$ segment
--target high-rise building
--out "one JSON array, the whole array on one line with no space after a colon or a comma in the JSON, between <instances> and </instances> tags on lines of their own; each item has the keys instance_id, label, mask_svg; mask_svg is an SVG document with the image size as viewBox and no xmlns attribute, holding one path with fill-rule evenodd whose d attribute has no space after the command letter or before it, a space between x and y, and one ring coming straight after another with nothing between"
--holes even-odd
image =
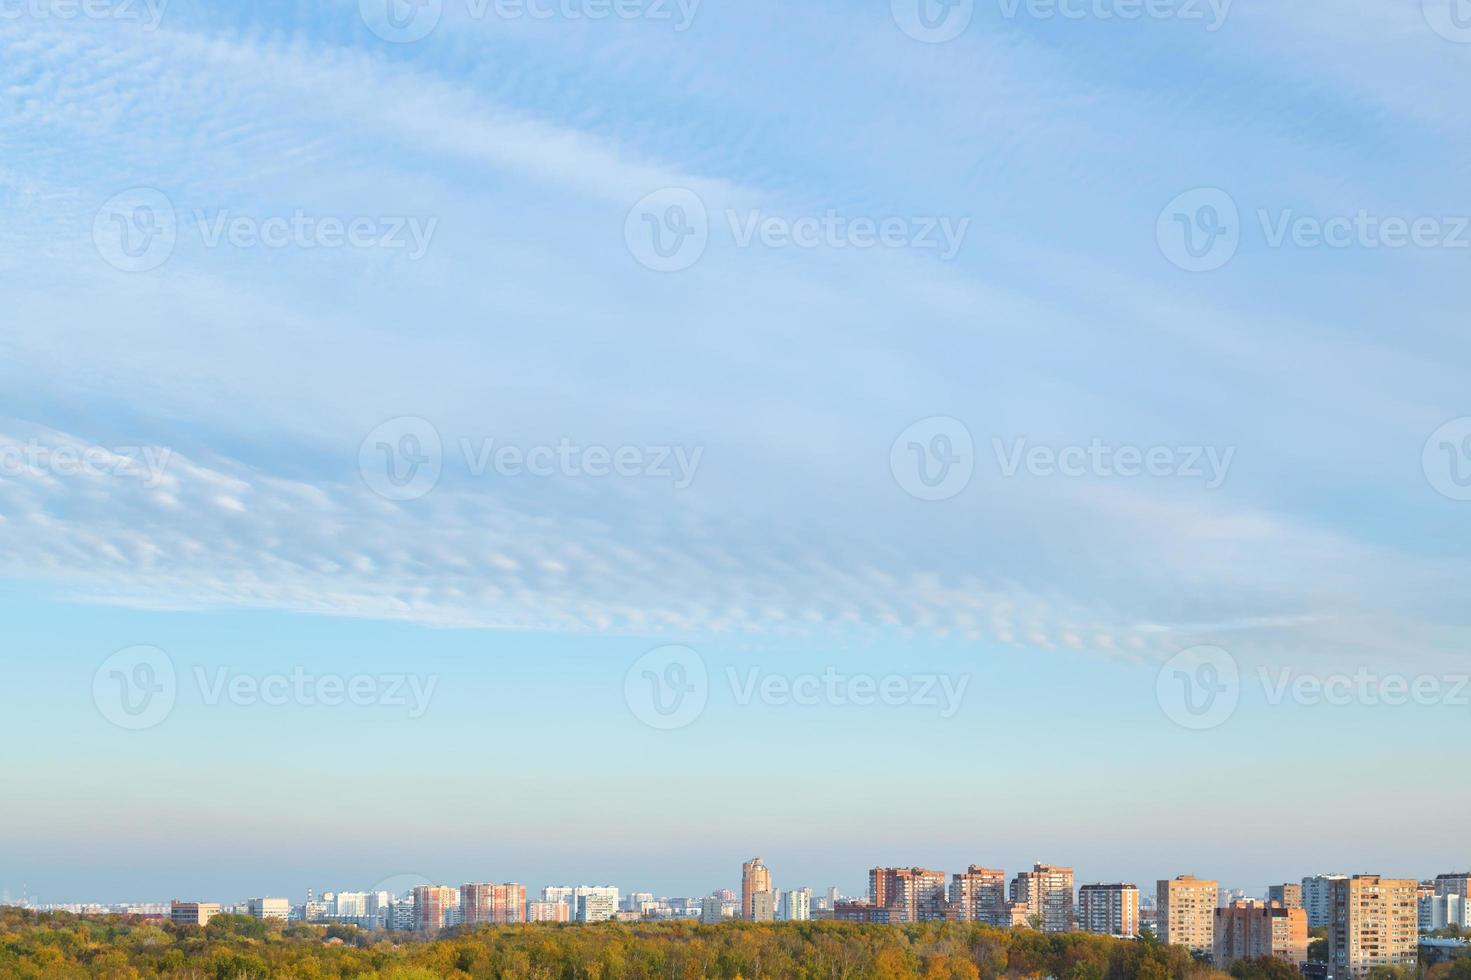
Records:
<instances>
[{"instance_id":1,"label":"high-rise building","mask_svg":"<svg viewBox=\"0 0 1471 980\"><path fill-rule=\"evenodd\" d=\"M363 917L367 915L367 893L357 892L336 892L333 898L333 914L338 916L353 917Z\"/></svg>"},{"instance_id":2,"label":"high-rise building","mask_svg":"<svg viewBox=\"0 0 1471 980\"><path fill-rule=\"evenodd\" d=\"M723 910L723 901L717 894L701 898L701 905L700 920L702 924L718 924L722 922L724 917Z\"/></svg>"},{"instance_id":3,"label":"high-rise building","mask_svg":"<svg viewBox=\"0 0 1471 980\"><path fill-rule=\"evenodd\" d=\"M1331 916L1331 891L1332 883L1347 878L1342 874L1322 874L1302 879L1301 884L1304 908L1307 912L1309 928L1315 928L1329 925Z\"/></svg>"},{"instance_id":4,"label":"high-rise building","mask_svg":"<svg viewBox=\"0 0 1471 980\"><path fill-rule=\"evenodd\" d=\"M1253 959L1270 956L1284 960L1298 966L1307 961L1308 931L1306 911L1299 907L1287 907L1278 902L1264 903L1249 900L1234 902L1214 910L1213 963L1217 970L1226 971L1237 959Z\"/></svg>"},{"instance_id":5,"label":"high-rise building","mask_svg":"<svg viewBox=\"0 0 1471 980\"><path fill-rule=\"evenodd\" d=\"M618 892L616 888L592 887L587 889L577 888L575 918L577 922L586 923L600 922L614 918L618 910Z\"/></svg>"},{"instance_id":6,"label":"high-rise building","mask_svg":"<svg viewBox=\"0 0 1471 980\"><path fill-rule=\"evenodd\" d=\"M573 904L574 888L570 886L545 886L542 890L542 900L561 902L570 906Z\"/></svg>"},{"instance_id":7,"label":"high-rise building","mask_svg":"<svg viewBox=\"0 0 1471 980\"><path fill-rule=\"evenodd\" d=\"M1337 980L1365 977L1377 965L1413 966L1416 960L1418 933L1416 893L1417 883L1412 879L1390 879L1375 875L1363 874L1333 881L1331 887L1331 909L1328 933L1330 976Z\"/></svg>"},{"instance_id":8,"label":"high-rise building","mask_svg":"<svg viewBox=\"0 0 1471 980\"><path fill-rule=\"evenodd\" d=\"M1067 932L1074 927L1073 869L1069 867L1052 866L1038 863L1029 871L1020 871L1011 883L1011 901L1025 903L1029 919L1039 919L1044 932Z\"/></svg>"},{"instance_id":9,"label":"high-rise building","mask_svg":"<svg viewBox=\"0 0 1471 980\"><path fill-rule=\"evenodd\" d=\"M466 883L460 887L460 906L463 923L470 925L479 924L507 924L523 922L526 901L524 885L514 883L498 884L482 883Z\"/></svg>"},{"instance_id":10,"label":"high-rise building","mask_svg":"<svg viewBox=\"0 0 1471 980\"><path fill-rule=\"evenodd\" d=\"M415 887L412 891L414 903L415 928L419 931L432 934L452 924L458 910L459 898L458 890L449 886L424 885Z\"/></svg>"},{"instance_id":11,"label":"high-rise building","mask_svg":"<svg viewBox=\"0 0 1471 980\"><path fill-rule=\"evenodd\" d=\"M1108 884L1085 884L1079 889L1077 918L1078 928L1088 932L1131 938L1139 934L1139 893L1136 885L1123 883Z\"/></svg>"},{"instance_id":12,"label":"high-rise building","mask_svg":"<svg viewBox=\"0 0 1471 980\"><path fill-rule=\"evenodd\" d=\"M870 871L870 903L874 906L893 910L891 920L897 922L936 921L947 918L946 883L944 872L920 868L875 868Z\"/></svg>"},{"instance_id":13,"label":"high-rise building","mask_svg":"<svg viewBox=\"0 0 1471 980\"><path fill-rule=\"evenodd\" d=\"M774 891L767 890L755 892L752 897L752 912L751 921L758 922L772 922L776 921L777 896Z\"/></svg>"},{"instance_id":14,"label":"high-rise building","mask_svg":"<svg viewBox=\"0 0 1471 980\"><path fill-rule=\"evenodd\" d=\"M954 873L950 883L949 900L955 907L960 921L974 921L996 926L1010 925L1006 907L1008 903L1006 876L1004 870L970 865L965 872Z\"/></svg>"},{"instance_id":15,"label":"high-rise building","mask_svg":"<svg viewBox=\"0 0 1471 980\"><path fill-rule=\"evenodd\" d=\"M782 893L780 909L780 918L784 921L805 921L810 918L811 894L809 889L793 889Z\"/></svg>"},{"instance_id":16,"label":"high-rise building","mask_svg":"<svg viewBox=\"0 0 1471 980\"><path fill-rule=\"evenodd\" d=\"M529 901L527 905L527 920L531 922L568 922L571 918L570 908L566 902L558 901Z\"/></svg>"},{"instance_id":17,"label":"high-rise building","mask_svg":"<svg viewBox=\"0 0 1471 980\"><path fill-rule=\"evenodd\" d=\"M250 898L247 903L248 913L256 919L285 921L289 919L290 913L290 901L285 898L262 898Z\"/></svg>"},{"instance_id":18,"label":"high-rise building","mask_svg":"<svg viewBox=\"0 0 1471 980\"><path fill-rule=\"evenodd\" d=\"M757 893L773 891L770 871L764 864L760 856L742 864L741 914L741 918L747 921L754 921L754 897Z\"/></svg>"},{"instance_id":19,"label":"high-rise building","mask_svg":"<svg viewBox=\"0 0 1471 980\"><path fill-rule=\"evenodd\" d=\"M879 906L870 901L846 901L840 900L834 904L832 918L837 921L889 924L901 921L898 917L901 911L895 906Z\"/></svg>"},{"instance_id":20,"label":"high-rise building","mask_svg":"<svg viewBox=\"0 0 1471 980\"><path fill-rule=\"evenodd\" d=\"M1418 925L1421 930L1432 931L1453 927L1464 929L1471 928L1471 900L1456 894L1422 896L1419 900L1420 912Z\"/></svg>"},{"instance_id":21,"label":"high-rise building","mask_svg":"<svg viewBox=\"0 0 1471 980\"><path fill-rule=\"evenodd\" d=\"M1440 896L1451 895L1458 896L1464 899L1471 899L1471 872L1439 874L1434 881L1435 895Z\"/></svg>"},{"instance_id":22,"label":"high-rise building","mask_svg":"<svg viewBox=\"0 0 1471 980\"><path fill-rule=\"evenodd\" d=\"M1286 883L1269 886L1267 898L1269 904L1274 902L1288 908L1304 908L1303 889L1301 883Z\"/></svg>"},{"instance_id":23,"label":"high-rise building","mask_svg":"<svg viewBox=\"0 0 1471 980\"><path fill-rule=\"evenodd\" d=\"M1213 950L1214 914L1218 900L1218 881L1199 879L1192 875L1182 875L1173 879L1157 881L1156 910L1158 939L1164 944L1185 946L1193 952L1209 953Z\"/></svg>"},{"instance_id":24,"label":"high-rise building","mask_svg":"<svg viewBox=\"0 0 1471 980\"><path fill-rule=\"evenodd\" d=\"M221 906L217 903L182 902L176 900L171 902L170 909L170 921L177 925L204 926L215 916L221 914Z\"/></svg>"}]
</instances>

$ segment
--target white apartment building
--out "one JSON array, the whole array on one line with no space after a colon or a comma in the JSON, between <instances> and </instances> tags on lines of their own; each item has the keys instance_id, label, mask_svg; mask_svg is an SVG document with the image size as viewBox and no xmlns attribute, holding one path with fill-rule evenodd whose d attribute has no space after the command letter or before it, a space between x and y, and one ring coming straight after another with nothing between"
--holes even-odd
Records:
<instances>
[{"instance_id":1,"label":"white apartment building","mask_svg":"<svg viewBox=\"0 0 1471 980\"><path fill-rule=\"evenodd\" d=\"M1332 905L1331 892L1332 882L1345 880L1347 876L1343 874L1327 874L1302 878L1302 894L1303 906L1307 912L1309 928L1328 926L1331 921L1331 909Z\"/></svg>"},{"instance_id":2,"label":"white apartment building","mask_svg":"<svg viewBox=\"0 0 1471 980\"><path fill-rule=\"evenodd\" d=\"M289 919L291 910L290 901L285 898L262 898L248 899L247 906L248 914L257 919L285 921Z\"/></svg>"},{"instance_id":3,"label":"white apartment building","mask_svg":"<svg viewBox=\"0 0 1471 980\"><path fill-rule=\"evenodd\" d=\"M1471 928L1471 920L1467 917L1471 909L1471 902L1462 896L1451 894L1422 897L1419 902L1419 928L1427 930L1438 930L1453 926L1464 929Z\"/></svg>"},{"instance_id":4,"label":"white apartment building","mask_svg":"<svg viewBox=\"0 0 1471 980\"><path fill-rule=\"evenodd\" d=\"M810 919L811 894L809 889L799 889L782 892L779 917L782 921L805 921Z\"/></svg>"},{"instance_id":5,"label":"white apartment building","mask_svg":"<svg viewBox=\"0 0 1471 980\"><path fill-rule=\"evenodd\" d=\"M336 892L334 898L333 914L338 916L363 917L368 916L368 894L363 892Z\"/></svg>"}]
</instances>

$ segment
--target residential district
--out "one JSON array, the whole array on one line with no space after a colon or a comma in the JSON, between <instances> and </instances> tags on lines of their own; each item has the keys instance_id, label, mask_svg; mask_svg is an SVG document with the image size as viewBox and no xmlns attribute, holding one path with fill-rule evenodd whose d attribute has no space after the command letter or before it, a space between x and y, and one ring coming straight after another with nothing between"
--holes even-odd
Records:
<instances>
[{"instance_id":1,"label":"residential district","mask_svg":"<svg viewBox=\"0 0 1471 980\"><path fill-rule=\"evenodd\" d=\"M1075 888L1073 868L1039 863L1008 878L1004 870L973 865L952 874L918 867L876 867L869 871L866 897L844 897L835 886L818 895L810 888L777 889L771 871L759 856L742 864L740 892L724 889L700 897L656 897L647 891L624 894L615 886L548 885L533 899L519 883L422 884L395 890L309 892L299 905L283 897L257 897L233 904L176 900L166 904L54 905L33 907L82 913L125 913L201 927L223 912L277 920L342 924L431 935L461 925L698 919L701 923L830 920L874 924L938 921L974 922L1049 932L1080 931L1180 945L1224 971L1242 958L1277 957L1297 967L1306 980L1354 980L1368 977L1375 967L1413 967L1471 954L1471 872L1444 873L1429 881L1367 874L1322 874L1270 886L1258 898L1222 889L1216 880L1186 874L1157 882L1151 895L1131 883L1087 883Z\"/></svg>"}]
</instances>

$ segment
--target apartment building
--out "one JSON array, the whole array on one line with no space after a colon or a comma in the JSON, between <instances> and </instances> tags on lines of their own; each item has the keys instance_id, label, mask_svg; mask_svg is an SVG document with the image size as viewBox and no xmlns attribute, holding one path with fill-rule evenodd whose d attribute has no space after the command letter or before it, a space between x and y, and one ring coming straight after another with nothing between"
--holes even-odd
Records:
<instances>
[{"instance_id":1,"label":"apartment building","mask_svg":"<svg viewBox=\"0 0 1471 980\"><path fill-rule=\"evenodd\" d=\"M1417 882L1413 879L1392 879L1374 875L1363 874L1332 881L1329 930L1329 969L1332 980L1354 980L1367 976L1375 965L1413 966L1416 961L1418 933Z\"/></svg>"},{"instance_id":2,"label":"apartment building","mask_svg":"<svg viewBox=\"0 0 1471 980\"><path fill-rule=\"evenodd\" d=\"M893 921L901 922L932 921L947 919L946 882L944 872L920 868L875 868L870 870L870 901L875 906L894 910Z\"/></svg>"},{"instance_id":3,"label":"apartment building","mask_svg":"<svg viewBox=\"0 0 1471 980\"><path fill-rule=\"evenodd\" d=\"M437 932L452 924L458 916L458 910L460 895L458 890L449 886L426 885L413 888L412 892L414 903L414 921L416 930L425 933Z\"/></svg>"},{"instance_id":4,"label":"apartment building","mask_svg":"<svg viewBox=\"0 0 1471 980\"><path fill-rule=\"evenodd\" d=\"M1011 901L1026 904L1028 918L1039 920L1044 932L1066 932L1073 928L1075 917L1073 886L1073 868L1047 865L1038 863L1029 871L1020 871L1011 883Z\"/></svg>"},{"instance_id":5,"label":"apartment building","mask_svg":"<svg viewBox=\"0 0 1471 980\"><path fill-rule=\"evenodd\" d=\"M1435 895L1440 896L1454 895L1466 899L1471 899L1471 872L1438 874L1434 882Z\"/></svg>"},{"instance_id":6,"label":"apartment building","mask_svg":"<svg viewBox=\"0 0 1471 980\"><path fill-rule=\"evenodd\" d=\"M971 865L966 871L953 874L949 888L949 901L955 907L958 918L962 921L980 922L997 926L1006 926L1010 924L1007 908L1008 902L1006 876L1004 870Z\"/></svg>"},{"instance_id":7,"label":"apartment building","mask_svg":"<svg viewBox=\"0 0 1471 980\"><path fill-rule=\"evenodd\" d=\"M1263 903L1258 901L1233 901L1228 905L1214 910L1213 963L1218 970L1227 971L1236 960L1273 956L1299 967L1307 961L1308 931L1306 911L1299 907L1288 907L1278 902Z\"/></svg>"},{"instance_id":8,"label":"apartment building","mask_svg":"<svg viewBox=\"0 0 1471 980\"><path fill-rule=\"evenodd\" d=\"M204 926L215 916L221 914L221 906L217 903L182 902L176 900L171 902L170 909L170 921L177 925Z\"/></svg>"},{"instance_id":9,"label":"apartment building","mask_svg":"<svg viewBox=\"0 0 1471 980\"><path fill-rule=\"evenodd\" d=\"M1083 931L1121 937L1133 937L1139 934L1139 893L1136 885L1124 883L1082 885L1078 893L1077 918L1078 928Z\"/></svg>"},{"instance_id":10,"label":"apartment building","mask_svg":"<svg viewBox=\"0 0 1471 980\"><path fill-rule=\"evenodd\" d=\"M742 864L741 918L747 921L755 921L755 896L760 893L768 893L772 891L772 882L770 870L765 866L762 857L758 856Z\"/></svg>"},{"instance_id":11,"label":"apartment building","mask_svg":"<svg viewBox=\"0 0 1471 980\"><path fill-rule=\"evenodd\" d=\"M263 897L249 899L247 903L248 914L257 919L287 921L290 916L290 901L285 898L269 898Z\"/></svg>"},{"instance_id":12,"label":"apartment building","mask_svg":"<svg viewBox=\"0 0 1471 980\"><path fill-rule=\"evenodd\" d=\"M787 890L782 894L779 912L779 917L784 921L805 921L810 919L811 894L809 890L803 889Z\"/></svg>"},{"instance_id":13,"label":"apartment building","mask_svg":"<svg viewBox=\"0 0 1471 980\"><path fill-rule=\"evenodd\" d=\"M542 901L531 901L527 903L526 917L529 922L568 922L571 918L570 906L565 901Z\"/></svg>"},{"instance_id":14,"label":"apartment building","mask_svg":"<svg viewBox=\"0 0 1471 980\"><path fill-rule=\"evenodd\" d=\"M1347 875L1339 874L1324 874L1304 878L1301 883L1304 907L1308 914L1309 928L1315 928L1329 925L1331 917L1331 889L1333 882L1344 880Z\"/></svg>"},{"instance_id":15,"label":"apartment building","mask_svg":"<svg viewBox=\"0 0 1471 980\"><path fill-rule=\"evenodd\" d=\"M1300 883L1285 883L1283 884L1269 886L1267 899L1269 904L1274 902L1288 908L1304 908L1303 888Z\"/></svg>"},{"instance_id":16,"label":"apartment building","mask_svg":"<svg viewBox=\"0 0 1471 980\"><path fill-rule=\"evenodd\" d=\"M1218 902L1218 882L1189 875L1182 875L1175 878L1157 881L1156 908L1156 928L1160 940L1163 944L1184 946L1193 952L1212 953L1214 940L1214 915Z\"/></svg>"},{"instance_id":17,"label":"apartment building","mask_svg":"<svg viewBox=\"0 0 1471 980\"><path fill-rule=\"evenodd\" d=\"M525 920L525 886L515 883L496 884L484 883L468 883L461 886L460 895L461 921L466 924L505 924L520 923Z\"/></svg>"}]
</instances>

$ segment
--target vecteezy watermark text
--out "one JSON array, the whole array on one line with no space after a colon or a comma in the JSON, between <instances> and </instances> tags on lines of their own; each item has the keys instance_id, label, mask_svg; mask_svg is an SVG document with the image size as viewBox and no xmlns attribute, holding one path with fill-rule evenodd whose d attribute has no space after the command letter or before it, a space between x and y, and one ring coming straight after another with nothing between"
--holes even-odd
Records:
<instances>
[{"instance_id":1,"label":"vecteezy watermark text","mask_svg":"<svg viewBox=\"0 0 1471 980\"><path fill-rule=\"evenodd\" d=\"M316 672L299 665L286 672L244 673L220 665L211 669L196 664L191 672L200 702L211 708L226 704L244 708L294 706L312 708L364 707L403 709L409 719L419 719L427 712L440 679L435 675ZM171 714L179 696L179 674L170 655L156 646L140 645L119 650L102 662L92 675L93 704L108 722L131 731L157 727Z\"/></svg>"},{"instance_id":2,"label":"vecteezy watermark text","mask_svg":"<svg viewBox=\"0 0 1471 980\"><path fill-rule=\"evenodd\" d=\"M1388 672L1361 666L1352 671L1314 672L1290 666L1262 665L1254 672L1265 704L1272 708L1288 704L1306 707L1400 707L1405 705L1471 707L1471 675L1455 673L1448 674ZM1202 645L1181 650L1161 667L1156 678L1156 699L1167 718L1184 728L1210 730L1225 724L1235 712L1243 694L1243 676L1235 657L1219 646Z\"/></svg>"},{"instance_id":3,"label":"vecteezy watermark text","mask_svg":"<svg viewBox=\"0 0 1471 980\"><path fill-rule=\"evenodd\" d=\"M704 454L704 447L675 444L628 443L619 445L587 444L564 437L553 443L523 445L490 438L458 438L459 463L470 478L595 479L615 478L666 481L676 490L687 490L694 482ZM407 416L391 419L374 428L364 439L359 449L359 471L368 488L389 500L406 501L424 497L439 484L447 459L439 429L426 419Z\"/></svg>"},{"instance_id":4,"label":"vecteezy watermark text","mask_svg":"<svg viewBox=\"0 0 1471 980\"><path fill-rule=\"evenodd\" d=\"M157 29L164 15L170 0L0 0L0 22L27 19L42 21L71 21L84 20L140 23L146 31Z\"/></svg>"},{"instance_id":5,"label":"vecteezy watermark text","mask_svg":"<svg viewBox=\"0 0 1471 980\"><path fill-rule=\"evenodd\" d=\"M945 262L954 259L962 247L972 221L969 217L946 216L852 215L829 208L819 214L773 214L760 209L728 209L723 212L725 234L736 249L759 247L771 250L907 250L934 255ZM704 255L712 235L711 218L702 197L687 188L665 188L647 195L634 205L625 218L624 237L629 253L643 266L657 272L678 272L694 266Z\"/></svg>"},{"instance_id":6,"label":"vecteezy watermark text","mask_svg":"<svg viewBox=\"0 0 1471 980\"><path fill-rule=\"evenodd\" d=\"M1094 437L1088 444L1060 446L1029 445L1026 438L1006 440L992 438L992 447L999 470L1004 477L1012 477L1022 470L1035 477L1112 477L1133 478L1142 476L1201 480L1206 489L1217 489L1224 483L1236 452L1235 447L1188 445L1155 445L1151 446L1115 445Z\"/></svg>"},{"instance_id":7,"label":"vecteezy watermark text","mask_svg":"<svg viewBox=\"0 0 1471 980\"><path fill-rule=\"evenodd\" d=\"M443 17L447 4L458 4L460 16L471 21L494 19L508 22L535 21L598 22L612 20L669 23L677 34L687 31L693 23L701 0L359 0L360 15L365 25L380 38L391 43L414 43L431 35Z\"/></svg>"},{"instance_id":8,"label":"vecteezy watermark text","mask_svg":"<svg viewBox=\"0 0 1471 980\"><path fill-rule=\"evenodd\" d=\"M204 249L335 251L375 249L402 254L412 262L421 259L429 252L439 218L410 215L344 215L320 214L297 208L288 213L264 215L231 209L191 210L182 222L170 198L156 188L139 187L123 191L102 204L94 218L92 236L97 251L107 263L124 272L144 272L160 267L172 256L181 233L191 233Z\"/></svg>"},{"instance_id":9,"label":"vecteezy watermark text","mask_svg":"<svg viewBox=\"0 0 1471 980\"><path fill-rule=\"evenodd\" d=\"M153 489L161 485L173 453L172 448L152 446L102 447L98 446L52 445L33 439L24 443L0 441L0 476L16 478L43 474L62 477L89 477L120 476L140 479L146 488Z\"/></svg>"},{"instance_id":10,"label":"vecteezy watermark text","mask_svg":"<svg viewBox=\"0 0 1471 980\"><path fill-rule=\"evenodd\" d=\"M314 673L298 665L289 673L252 674L232 672L227 667L216 667L212 672L196 665L193 673L204 704L214 706L224 701L237 706L283 706L288 705L334 707L345 705L359 706L406 707L409 719L420 719L427 710L438 683L438 677L401 674L359 674Z\"/></svg>"},{"instance_id":11,"label":"vecteezy watermark text","mask_svg":"<svg viewBox=\"0 0 1471 980\"><path fill-rule=\"evenodd\" d=\"M823 706L841 709L895 708L933 711L942 719L952 719L959 711L971 677L939 673L890 673L848 672L831 665L818 672L777 672L758 667L742 669L730 666L724 672L732 704L742 708L757 704L778 708ZM663 730L682 729L697 720L705 710L712 694L708 669L703 658L692 648L677 645L655 648L637 659L625 673L623 691L625 703L634 716L649 726Z\"/></svg>"},{"instance_id":12,"label":"vecteezy watermark text","mask_svg":"<svg viewBox=\"0 0 1471 980\"><path fill-rule=\"evenodd\" d=\"M1386 214L1365 208L1342 214L1306 214L1291 208L1257 208L1254 215L1262 244L1269 249L1356 249L1370 252L1415 249L1471 250L1471 215ZM1177 196L1161 211L1156 224L1156 240L1163 255L1175 266L1190 272L1207 272L1222 268L1235 257L1247 232L1236 199L1220 188L1197 188Z\"/></svg>"},{"instance_id":13,"label":"vecteezy watermark text","mask_svg":"<svg viewBox=\"0 0 1471 980\"><path fill-rule=\"evenodd\" d=\"M1147 20L1203 23L1208 32L1218 32L1227 20L1233 0L994 0L999 15L1004 19L1128 22ZM891 14L896 25L908 36L926 43L942 43L956 39L964 33L975 15L980 0L890 0Z\"/></svg>"}]
</instances>

